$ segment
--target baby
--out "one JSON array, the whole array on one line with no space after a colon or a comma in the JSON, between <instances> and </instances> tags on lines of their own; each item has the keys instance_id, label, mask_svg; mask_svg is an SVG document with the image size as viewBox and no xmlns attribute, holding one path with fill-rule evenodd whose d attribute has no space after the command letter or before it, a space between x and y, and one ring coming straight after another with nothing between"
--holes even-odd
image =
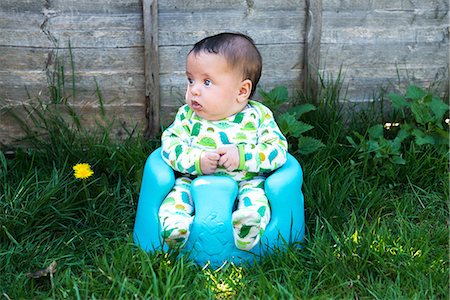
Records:
<instances>
[{"instance_id":1,"label":"baby","mask_svg":"<svg viewBox=\"0 0 450 300\"><path fill-rule=\"evenodd\" d=\"M222 33L204 39L196 43L187 56L186 67L187 86L186 103L178 111L174 121L162 134L162 157L173 169L185 175L176 179L174 187L161 204L159 216L164 241L172 248L183 247L189 236L191 226L194 216L194 206L190 192L190 186L194 177L201 175L222 175L231 177L238 182L238 199L237 208L232 215L232 221L235 245L242 250L250 250L258 243L270 219L270 210L269 203L264 191L264 182L267 174L283 165L286 161L287 141L280 131L270 110L260 103L251 100L261 75L262 58L252 39L244 34L234 33Z\"/></svg>"}]
</instances>

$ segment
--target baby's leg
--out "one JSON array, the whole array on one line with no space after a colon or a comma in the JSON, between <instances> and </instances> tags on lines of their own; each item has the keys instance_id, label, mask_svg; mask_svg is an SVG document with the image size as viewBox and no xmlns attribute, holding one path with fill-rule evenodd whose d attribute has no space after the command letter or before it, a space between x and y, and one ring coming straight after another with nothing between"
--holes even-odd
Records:
<instances>
[{"instance_id":1,"label":"baby's leg","mask_svg":"<svg viewBox=\"0 0 450 300\"><path fill-rule=\"evenodd\" d=\"M192 225L194 208L190 193L190 186L192 180L186 177L181 177L176 179L174 187L161 204L159 211L159 219L161 226L161 234L164 241L170 248L179 248L183 247L189 236L191 223Z\"/></svg>"},{"instance_id":2,"label":"baby's leg","mask_svg":"<svg viewBox=\"0 0 450 300\"><path fill-rule=\"evenodd\" d=\"M240 182L239 187L238 204L237 209L232 216L232 220L235 243L236 247L242 250L251 250L260 240L260 238L270 220L270 211L269 202L265 194L264 187L265 178L259 176L249 180Z\"/></svg>"}]
</instances>

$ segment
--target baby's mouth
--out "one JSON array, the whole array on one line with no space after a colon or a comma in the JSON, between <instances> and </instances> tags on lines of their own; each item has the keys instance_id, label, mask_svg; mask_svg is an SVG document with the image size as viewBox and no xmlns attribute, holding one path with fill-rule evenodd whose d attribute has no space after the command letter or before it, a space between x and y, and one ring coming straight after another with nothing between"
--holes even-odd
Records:
<instances>
[{"instance_id":1,"label":"baby's mouth","mask_svg":"<svg viewBox=\"0 0 450 300\"><path fill-rule=\"evenodd\" d=\"M191 99L191 103L192 109L197 110L198 110L202 109L202 105L197 102L198 101L192 100Z\"/></svg>"}]
</instances>

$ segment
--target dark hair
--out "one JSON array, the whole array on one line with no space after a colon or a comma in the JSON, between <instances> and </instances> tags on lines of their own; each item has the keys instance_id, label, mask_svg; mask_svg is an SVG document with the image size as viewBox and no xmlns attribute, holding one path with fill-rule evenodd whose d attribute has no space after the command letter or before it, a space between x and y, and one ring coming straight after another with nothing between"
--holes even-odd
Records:
<instances>
[{"instance_id":1,"label":"dark hair","mask_svg":"<svg viewBox=\"0 0 450 300\"><path fill-rule=\"evenodd\" d=\"M223 55L232 68L239 67L242 71L243 80L248 79L252 82L252 89L250 95L252 97L261 76L262 62L262 58L260 53L256 47L253 40L247 35L240 33L231 33L227 32L204 38L195 44L188 54L197 54L201 52L213 53Z\"/></svg>"}]
</instances>

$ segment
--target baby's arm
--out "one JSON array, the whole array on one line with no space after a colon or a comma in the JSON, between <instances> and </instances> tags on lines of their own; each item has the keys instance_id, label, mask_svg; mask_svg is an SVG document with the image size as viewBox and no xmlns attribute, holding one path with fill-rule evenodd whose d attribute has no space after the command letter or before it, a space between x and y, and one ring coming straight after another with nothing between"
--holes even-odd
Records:
<instances>
[{"instance_id":1,"label":"baby's arm","mask_svg":"<svg viewBox=\"0 0 450 300\"><path fill-rule=\"evenodd\" d=\"M273 117L272 113L268 108L263 107L264 114L258 129L258 140L256 144L238 144L237 147L239 151L240 163L237 169L246 170L250 172L270 172L282 166L286 161L288 144L286 139L281 132Z\"/></svg>"},{"instance_id":2,"label":"baby's arm","mask_svg":"<svg viewBox=\"0 0 450 300\"><path fill-rule=\"evenodd\" d=\"M191 146L190 141L190 130L184 121L188 110L187 106L183 106L178 111L174 121L163 133L161 138L162 144L162 158L176 171L186 174L199 175L204 174L204 171L209 171L212 165L207 163L209 155L203 155L203 161L201 161L203 150L199 148Z\"/></svg>"}]
</instances>

